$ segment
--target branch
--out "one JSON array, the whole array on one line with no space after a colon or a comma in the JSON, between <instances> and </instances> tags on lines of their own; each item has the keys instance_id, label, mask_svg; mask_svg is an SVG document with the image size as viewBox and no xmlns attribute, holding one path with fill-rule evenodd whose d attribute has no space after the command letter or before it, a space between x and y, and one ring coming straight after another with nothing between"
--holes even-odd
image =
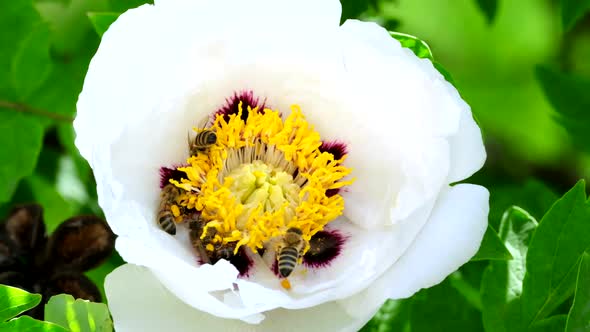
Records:
<instances>
[{"instance_id":1,"label":"branch","mask_svg":"<svg viewBox=\"0 0 590 332\"><path fill-rule=\"evenodd\" d=\"M57 121L70 123L74 121L74 118L64 115L49 112L44 110L36 109L28 105L24 104L16 103L0 100L0 107L5 107L3 108L11 109L18 112L30 114L47 118Z\"/></svg>"}]
</instances>

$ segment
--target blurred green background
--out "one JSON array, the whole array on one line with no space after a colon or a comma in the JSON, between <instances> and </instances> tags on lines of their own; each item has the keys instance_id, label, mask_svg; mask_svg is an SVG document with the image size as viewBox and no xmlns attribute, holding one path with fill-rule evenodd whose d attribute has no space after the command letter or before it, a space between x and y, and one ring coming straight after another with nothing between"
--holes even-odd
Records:
<instances>
[{"instance_id":1,"label":"blurred green background","mask_svg":"<svg viewBox=\"0 0 590 332\"><path fill-rule=\"evenodd\" d=\"M503 211L512 204L522 206L539 220L553 202L581 178L588 178L590 163L587 153L590 149L590 34L589 1L526 0L510 1L470 0L443 1L435 0L343 0L343 17L375 21L389 29L414 35L428 43L436 60L452 75L455 85L471 107L482 129L489 158L484 168L468 181L486 185L492 193L490 224L497 228ZM72 120L75 115L75 105L89 61L99 45L100 37L93 24L100 28L119 13L147 2L140 0L0 0L0 167L0 216L4 216L13 205L22 202L37 201L45 206L45 218L50 232L62 221L75 214L88 213L101 215L91 170L75 149ZM409 300L388 302L381 311L364 329L370 331L478 331L483 330L477 293L485 262L471 262L439 286L422 292ZM114 256L107 264L88 274L100 285L105 274L121 263L120 257ZM419 322L429 316L428 324Z\"/></svg>"}]
</instances>

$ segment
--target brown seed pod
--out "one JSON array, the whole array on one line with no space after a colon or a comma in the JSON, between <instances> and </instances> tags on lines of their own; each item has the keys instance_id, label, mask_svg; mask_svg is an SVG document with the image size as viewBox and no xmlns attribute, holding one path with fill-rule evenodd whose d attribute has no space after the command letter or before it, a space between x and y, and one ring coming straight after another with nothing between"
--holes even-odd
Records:
<instances>
[{"instance_id":1,"label":"brown seed pod","mask_svg":"<svg viewBox=\"0 0 590 332\"><path fill-rule=\"evenodd\" d=\"M30 253L36 249L45 245L46 239L46 231L43 219L43 208L37 204L28 204L15 207L11 212L3 225L5 234L14 247L16 255L20 255Z\"/></svg>"},{"instance_id":2,"label":"brown seed pod","mask_svg":"<svg viewBox=\"0 0 590 332\"><path fill-rule=\"evenodd\" d=\"M76 299L80 298L94 302L101 302L102 298L99 290L91 280L81 273L72 271L65 271L55 275L46 283L43 295L44 299L49 300L52 296L64 293L72 295Z\"/></svg>"},{"instance_id":3,"label":"brown seed pod","mask_svg":"<svg viewBox=\"0 0 590 332\"><path fill-rule=\"evenodd\" d=\"M49 240L47 254L49 260L47 263L53 265L56 271L65 268L75 270L85 271L97 266L110 256L114 248L115 236L105 221L95 216L76 216L65 221L54 231Z\"/></svg>"}]
</instances>

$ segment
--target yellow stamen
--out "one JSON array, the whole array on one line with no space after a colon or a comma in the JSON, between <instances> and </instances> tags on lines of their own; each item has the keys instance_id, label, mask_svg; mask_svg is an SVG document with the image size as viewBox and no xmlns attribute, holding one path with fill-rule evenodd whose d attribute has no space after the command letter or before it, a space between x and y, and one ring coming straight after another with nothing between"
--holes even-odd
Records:
<instances>
[{"instance_id":1,"label":"yellow stamen","mask_svg":"<svg viewBox=\"0 0 590 332\"><path fill-rule=\"evenodd\" d=\"M216 144L204 152L187 159L189 166L177 168L187 176L179 181L170 180L176 186L185 190L178 201L181 206L200 211L202 219L206 222L201 240L211 227L216 230L215 243L235 243L235 254L242 245L255 251L269 243L274 238L283 236L289 227L296 227L302 230L303 237L307 242L316 233L324 229L327 224L343 213L345 200L338 194L328 197L326 191L351 184L354 180L344 180L352 171L343 165L346 156L336 161L333 154L318 150L322 143L320 136L306 120L298 105L292 106L290 115L283 121L278 111L267 109L261 110L248 108L248 117L246 121L242 120L242 106L240 103L238 114L229 115L229 121L219 114L209 129L215 131L217 138ZM307 243L304 251L310 249Z\"/></svg>"}]
</instances>

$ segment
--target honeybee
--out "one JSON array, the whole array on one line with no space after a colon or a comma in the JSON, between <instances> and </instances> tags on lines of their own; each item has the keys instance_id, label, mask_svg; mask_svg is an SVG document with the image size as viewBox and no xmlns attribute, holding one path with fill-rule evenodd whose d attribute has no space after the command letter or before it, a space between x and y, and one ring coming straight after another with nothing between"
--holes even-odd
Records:
<instances>
[{"instance_id":1,"label":"honeybee","mask_svg":"<svg viewBox=\"0 0 590 332\"><path fill-rule=\"evenodd\" d=\"M188 136L188 141L189 149L191 156L196 155L205 151L217 142L217 136L215 131L207 129L197 133L196 137L192 140Z\"/></svg>"},{"instance_id":2,"label":"honeybee","mask_svg":"<svg viewBox=\"0 0 590 332\"><path fill-rule=\"evenodd\" d=\"M208 263L215 264L220 259L224 259L229 260L233 255L235 247L235 243L231 243L223 244L220 242L215 243L214 240L217 234L217 230L211 227L207 229L206 235L201 239L206 221L202 219L200 213L196 213L195 217L191 218L189 222L189 228L190 230L189 235L191 244L203 261L203 263ZM208 245L212 246L212 250L207 250Z\"/></svg>"},{"instance_id":3,"label":"honeybee","mask_svg":"<svg viewBox=\"0 0 590 332\"><path fill-rule=\"evenodd\" d=\"M296 266L305 244L305 242L302 237L302 232L300 228L291 227L287 231L282 240L283 242L281 246L277 257L278 263L278 270L281 277L286 278L292 273Z\"/></svg>"},{"instance_id":4,"label":"honeybee","mask_svg":"<svg viewBox=\"0 0 590 332\"><path fill-rule=\"evenodd\" d=\"M172 235L176 235L176 226L175 217L173 209L180 209L176 204L177 197L181 194L181 189L177 187L173 184L168 184L161 190L161 197L160 204L157 217L157 221L159 225L163 230Z\"/></svg>"}]
</instances>

